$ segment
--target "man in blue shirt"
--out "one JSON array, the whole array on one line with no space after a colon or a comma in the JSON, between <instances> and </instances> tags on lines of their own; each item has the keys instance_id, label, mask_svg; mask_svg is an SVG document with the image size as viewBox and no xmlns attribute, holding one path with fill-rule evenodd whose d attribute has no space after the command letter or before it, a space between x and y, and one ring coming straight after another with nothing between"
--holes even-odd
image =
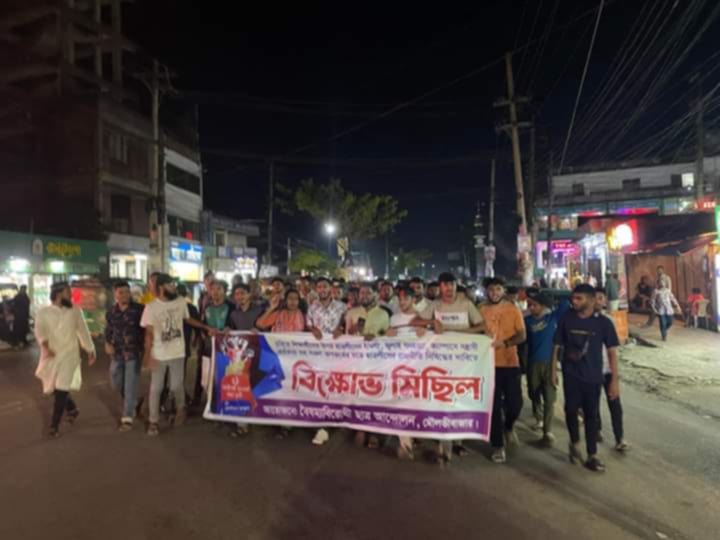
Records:
<instances>
[{"instance_id":1,"label":"man in blue shirt","mask_svg":"<svg viewBox=\"0 0 720 540\"><path fill-rule=\"evenodd\" d=\"M578 411L581 407L584 415L587 456L586 467L594 472L604 472L605 466L597 457L597 438L598 430L597 421L600 395L604 380L603 371L603 345L607 350L611 379L608 389L608 397L612 400L619 396L619 385L617 363L617 349L619 342L613 323L595 310L596 300L594 287L583 283L574 288L571 299L573 307L560 321L554 339L552 370L553 383L557 384L557 373L556 366L562 349L563 388L565 397L565 413L567 427L570 435L569 456L571 464L581 460Z\"/></svg>"},{"instance_id":2,"label":"man in blue shirt","mask_svg":"<svg viewBox=\"0 0 720 540\"><path fill-rule=\"evenodd\" d=\"M536 288L529 288L526 292L528 309L529 313L524 319L527 332L527 379L529 396L532 402L533 414L536 420L535 430L543 430L541 443L546 446L551 446L555 439L552 433L553 410L557 395L556 387L552 378L552 369L553 339L560 319L567 310L568 305L565 300L556 310L552 309L553 303L552 298Z\"/></svg>"}]
</instances>

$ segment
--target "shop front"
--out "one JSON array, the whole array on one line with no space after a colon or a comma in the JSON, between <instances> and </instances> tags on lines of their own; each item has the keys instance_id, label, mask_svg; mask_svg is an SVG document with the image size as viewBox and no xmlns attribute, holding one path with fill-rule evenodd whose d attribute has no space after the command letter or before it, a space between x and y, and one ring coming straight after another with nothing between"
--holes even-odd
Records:
<instances>
[{"instance_id":1,"label":"shop front","mask_svg":"<svg viewBox=\"0 0 720 540\"><path fill-rule=\"evenodd\" d=\"M107 244L109 253L109 277L112 278L141 281L146 283L148 275L148 266L149 238L114 233L109 235Z\"/></svg>"},{"instance_id":2,"label":"shop front","mask_svg":"<svg viewBox=\"0 0 720 540\"><path fill-rule=\"evenodd\" d=\"M544 269L544 273L550 277L550 287L556 288L558 282L564 279L568 280L575 273L580 260L580 247L577 241L572 239L550 240L549 267L548 266L548 241L540 241L536 242L536 268L540 269Z\"/></svg>"},{"instance_id":3,"label":"shop front","mask_svg":"<svg viewBox=\"0 0 720 540\"><path fill-rule=\"evenodd\" d=\"M258 268L257 255L257 248L236 246L219 246L217 249L217 257L212 257L207 259L207 263L208 269L212 270L217 278L231 285L235 276L241 276L245 283L256 277Z\"/></svg>"},{"instance_id":4,"label":"shop front","mask_svg":"<svg viewBox=\"0 0 720 540\"><path fill-rule=\"evenodd\" d=\"M169 265L170 275L183 282L194 284L202 282L203 276L203 246L199 243L187 240L175 239L171 239L169 249Z\"/></svg>"},{"instance_id":5,"label":"shop front","mask_svg":"<svg viewBox=\"0 0 720 540\"><path fill-rule=\"evenodd\" d=\"M60 281L72 282L101 275L107 263L107 246L102 242L10 232L0 232L0 283L7 285L27 286L34 310L50 303L50 289L53 283Z\"/></svg>"}]
</instances>

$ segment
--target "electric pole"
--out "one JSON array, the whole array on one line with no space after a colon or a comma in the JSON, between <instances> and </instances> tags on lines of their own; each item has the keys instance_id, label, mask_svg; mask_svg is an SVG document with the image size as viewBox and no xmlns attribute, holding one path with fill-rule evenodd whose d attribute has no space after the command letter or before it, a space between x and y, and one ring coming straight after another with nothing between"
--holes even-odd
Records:
<instances>
[{"instance_id":1,"label":"electric pole","mask_svg":"<svg viewBox=\"0 0 720 540\"><path fill-rule=\"evenodd\" d=\"M546 265L545 272L548 285L550 285L552 280L551 270L552 262L552 234L554 202L553 171L553 154L551 150L548 173L548 211L546 235L546 241L547 245L546 250Z\"/></svg>"},{"instance_id":2,"label":"electric pole","mask_svg":"<svg viewBox=\"0 0 720 540\"><path fill-rule=\"evenodd\" d=\"M495 193L496 164L495 157L491 162L491 172L490 197L489 220L489 225L488 242L491 246L494 241L494 221L495 199L496 198Z\"/></svg>"},{"instance_id":3,"label":"electric pole","mask_svg":"<svg viewBox=\"0 0 720 540\"><path fill-rule=\"evenodd\" d=\"M272 253L273 231L273 218L274 196L274 162L270 160L269 167L269 188L268 211L268 217L267 240L268 244L267 253L267 265L271 267L273 258Z\"/></svg>"},{"instance_id":4,"label":"electric pole","mask_svg":"<svg viewBox=\"0 0 720 540\"><path fill-rule=\"evenodd\" d=\"M704 195L704 117L704 97L702 93L701 79L698 75L697 89L698 93L696 108L696 154L695 179L696 197L699 201Z\"/></svg>"},{"instance_id":5,"label":"electric pole","mask_svg":"<svg viewBox=\"0 0 720 540\"><path fill-rule=\"evenodd\" d=\"M516 211L520 221L518 233L518 251L517 256L518 270L524 284L529 285L532 279L532 242L528 234L528 223L526 210L519 136L520 128L532 127L530 122L518 122L517 103L527 103L529 98L516 96L514 82L512 64L512 52L507 52L505 58L507 89L508 94L507 99L499 100L494 103L494 107L508 107L510 123L500 126L500 130L509 132L512 145L514 174L516 193Z\"/></svg>"}]
</instances>

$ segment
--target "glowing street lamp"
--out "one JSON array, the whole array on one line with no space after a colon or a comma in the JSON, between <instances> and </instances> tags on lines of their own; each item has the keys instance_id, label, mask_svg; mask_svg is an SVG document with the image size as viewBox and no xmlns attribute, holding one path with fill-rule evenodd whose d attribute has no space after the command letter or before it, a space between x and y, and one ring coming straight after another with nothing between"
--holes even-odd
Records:
<instances>
[{"instance_id":1,"label":"glowing street lamp","mask_svg":"<svg viewBox=\"0 0 720 540\"><path fill-rule=\"evenodd\" d=\"M337 231L337 227L334 223L330 222L326 222L324 225L324 229L326 234L331 237L335 235Z\"/></svg>"}]
</instances>

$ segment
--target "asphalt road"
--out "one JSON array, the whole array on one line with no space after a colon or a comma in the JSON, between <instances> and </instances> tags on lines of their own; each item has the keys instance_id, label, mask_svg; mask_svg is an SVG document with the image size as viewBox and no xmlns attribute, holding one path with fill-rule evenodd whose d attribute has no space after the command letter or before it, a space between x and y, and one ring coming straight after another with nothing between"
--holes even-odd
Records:
<instances>
[{"instance_id":1,"label":"asphalt road","mask_svg":"<svg viewBox=\"0 0 720 540\"><path fill-rule=\"evenodd\" d=\"M522 445L510 453L508 465L494 465L488 460L489 448L483 444L470 445L476 452L443 470L422 460L400 464L390 453L355 448L347 432L337 431L329 444L318 449L310 444L311 432L296 429L288 440L276 440L271 429L255 429L247 439L229 439L223 430L194 417L182 428L167 428L159 438L149 439L138 425L132 433L115 432L120 402L108 386L106 360L84 371L84 389L75 396L82 416L59 440L43 439L52 400L41 395L39 382L33 378L34 352L0 354L0 538L123 539L255 539L476 538L531 539L714 538L720 537L720 423L668 400L625 385L623 389L627 437L633 446L626 457L602 447L608 470L603 476L569 464L565 452L568 437L560 420L556 420L557 448L543 451L533 443L537 436L524 426L530 411L526 401L519 433Z\"/></svg>"}]
</instances>

